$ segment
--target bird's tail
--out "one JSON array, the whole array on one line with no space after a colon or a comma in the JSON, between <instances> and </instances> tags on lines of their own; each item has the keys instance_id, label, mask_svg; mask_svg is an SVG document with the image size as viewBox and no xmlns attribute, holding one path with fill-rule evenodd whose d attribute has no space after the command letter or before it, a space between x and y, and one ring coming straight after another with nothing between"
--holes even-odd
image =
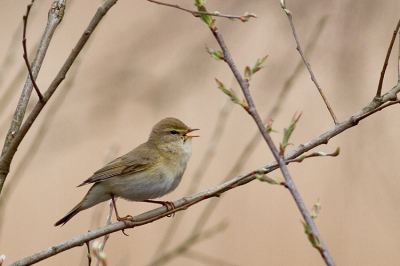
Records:
<instances>
[{"instance_id":1,"label":"bird's tail","mask_svg":"<svg viewBox=\"0 0 400 266\"><path fill-rule=\"evenodd\" d=\"M65 216L54 224L54 226L57 226L62 225L62 226L66 223L73 217L82 210L81 208L82 202L81 202L76 206Z\"/></svg>"}]
</instances>

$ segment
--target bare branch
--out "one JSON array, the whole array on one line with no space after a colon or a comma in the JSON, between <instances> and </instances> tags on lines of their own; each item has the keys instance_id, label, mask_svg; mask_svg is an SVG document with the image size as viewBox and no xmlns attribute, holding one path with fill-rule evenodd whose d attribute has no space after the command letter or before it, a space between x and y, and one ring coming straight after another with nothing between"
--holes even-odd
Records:
<instances>
[{"instance_id":1,"label":"bare branch","mask_svg":"<svg viewBox=\"0 0 400 266\"><path fill-rule=\"evenodd\" d=\"M147 0L150 2L157 4L175 8L185 11L190 13L196 17L198 17L201 15L207 15L221 17L232 19L237 19L243 21L241 22L245 22L249 20L249 18L257 18L257 16L255 14L251 13L246 13L242 16L229 15L221 14L217 11L213 12L207 12L190 10L185 8L183 8L178 5L174 4L170 4L157 1L153 0Z\"/></svg>"},{"instance_id":2,"label":"bare branch","mask_svg":"<svg viewBox=\"0 0 400 266\"><path fill-rule=\"evenodd\" d=\"M384 63L381 73L378 87L376 95L376 97L380 97L381 95L382 88L383 84L383 81L388 63L390 56L394 43L398 30L399 32L400 24L400 18L395 29L392 37L391 42L388 49ZM400 77L400 75L398 76ZM400 82L400 78L399 79Z\"/></svg>"},{"instance_id":3,"label":"bare branch","mask_svg":"<svg viewBox=\"0 0 400 266\"><path fill-rule=\"evenodd\" d=\"M295 40L297 45L297 49L301 56L303 60L303 61L307 68L310 74L312 80L316 86L320 94L323 99L325 104L331 115L336 125L339 122L331 107L320 86L317 81L309 63L307 61L300 45L294 25L292 19L292 13L287 9L286 8L285 1L281 0L281 6L284 10L289 20Z\"/></svg>"},{"instance_id":4,"label":"bare branch","mask_svg":"<svg viewBox=\"0 0 400 266\"><path fill-rule=\"evenodd\" d=\"M108 225L112 224L112 215L114 207L113 202L112 200L109 200L109 213L107 217L107 220L106 225ZM109 234L108 234L103 237L103 240L99 247L99 251L102 252L104 251L105 245L110 236ZM100 266L101 260L99 257L96 266ZM116 198L115 201L117 200Z\"/></svg>"},{"instance_id":5,"label":"bare branch","mask_svg":"<svg viewBox=\"0 0 400 266\"><path fill-rule=\"evenodd\" d=\"M6 178L8 174L10 165L19 145L34 122L50 98L64 79L67 73L94 30L110 8L118 1L116 0L109 0L100 7L99 7L95 15L82 35L75 47L71 52L69 56L57 75L47 90L43 95L43 101L39 101L34 108L20 129L12 130L14 126L11 127L9 132L10 142L8 147L4 147L2 156L0 160L0 194ZM57 16L61 16L64 9L51 8L49 15L58 14ZM18 107L16 111L19 111Z\"/></svg>"},{"instance_id":6,"label":"bare branch","mask_svg":"<svg viewBox=\"0 0 400 266\"><path fill-rule=\"evenodd\" d=\"M16 141L16 137L21 134L20 129L31 94L33 85L30 76L28 75L19 101L10 127L4 144L0 161L0 193L1 193L5 180L8 174L10 165L13 157L23 137L26 133L22 133L22 137L20 141ZM42 40L32 65L32 73L33 79L36 79L53 35L56 29L63 17L65 5L65 0L56 0L53 4L50 10L45 31L42 37ZM17 144L12 148L11 149L12 144ZM30 121L29 128L33 121ZM28 120L24 123L27 124Z\"/></svg>"},{"instance_id":7,"label":"bare branch","mask_svg":"<svg viewBox=\"0 0 400 266\"><path fill-rule=\"evenodd\" d=\"M295 201L305 221L321 244L320 252L327 265L335 265L322 239L319 234L314 222L307 209L290 175L285 163L283 156L280 155L277 149L259 116L249 90L249 83L243 80L233 61L221 35L216 27L214 26L210 28L214 36L218 42L224 54L224 61L228 64L242 89L244 95L248 104L248 108L246 110L252 117L256 123L262 136L263 136L275 158L278 163L285 180L286 185Z\"/></svg>"}]
</instances>

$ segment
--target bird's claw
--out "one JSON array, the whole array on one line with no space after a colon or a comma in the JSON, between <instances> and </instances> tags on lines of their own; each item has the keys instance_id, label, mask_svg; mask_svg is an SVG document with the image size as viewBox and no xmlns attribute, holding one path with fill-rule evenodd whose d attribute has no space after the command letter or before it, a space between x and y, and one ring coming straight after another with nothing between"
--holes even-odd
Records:
<instances>
[{"instance_id":1,"label":"bird's claw","mask_svg":"<svg viewBox=\"0 0 400 266\"><path fill-rule=\"evenodd\" d=\"M167 201L165 201L163 205L167 208L167 211L169 211L169 207L172 209L170 210L174 210L176 208L173 202ZM168 216L166 217L173 217L175 216L175 212L171 214L166 215Z\"/></svg>"}]
</instances>

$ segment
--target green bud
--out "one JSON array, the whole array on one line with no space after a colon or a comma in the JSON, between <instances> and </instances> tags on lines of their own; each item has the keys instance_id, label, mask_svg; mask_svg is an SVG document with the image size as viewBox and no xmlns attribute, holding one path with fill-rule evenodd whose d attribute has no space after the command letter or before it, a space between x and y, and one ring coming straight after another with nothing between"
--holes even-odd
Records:
<instances>
[{"instance_id":1,"label":"green bud","mask_svg":"<svg viewBox=\"0 0 400 266\"><path fill-rule=\"evenodd\" d=\"M223 53L221 50L215 50L211 48L206 47L206 51L215 59L218 61L222 60L224 58Z\"/></svg>"},{"instance_id":2,"label":"green bud","mask_svg":"<svg viewBox=\"0 0 400 266\"><path fill-rule=\"evenodd\" d=\"M246 66L244 73L244 78L247 82L251 80L252 71L251 70L249 66Z\"/></svg>"},{"instance_id":3,"label":"green bud","mask_svg":"<svg viewBox=\"0 0 400 266\"><path fill-rule=\"evenodd\" d=\"M313 206L311 210L311 214L310 212L311 217L315 218L313 219L317 218L321 209L321 205L319 201L319 198L316 203Z\"/></svg>"}]
</instances>

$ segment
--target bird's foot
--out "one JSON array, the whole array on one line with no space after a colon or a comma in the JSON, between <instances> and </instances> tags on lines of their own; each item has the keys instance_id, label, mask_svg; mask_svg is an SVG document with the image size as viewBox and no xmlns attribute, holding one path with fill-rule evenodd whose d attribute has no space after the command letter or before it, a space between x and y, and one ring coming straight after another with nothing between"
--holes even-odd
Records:
<instances>
[{"instance_id":1,"label":"bird's foot","mask_svg":"<svg viewBox=\"0 0 400 266\"><path fill-rule=\"evenodd\" d=\"M120 221L124 221L122 222L128 221L135 222L135 221L131 215L126 215L128 216L122 217L117 216L117 220Z\"/></svg>"},{"instance_id":2,"label":"bird's foot","mask_svg":"<svg viewBox=\"0 0 400 266\"><path fill-rule=\"evenodd\" d=\"M167 209L167 211L174 210L176 208L173 202L168 201L164 201L148 200L143 200L143 202L153 203L160 204L166 207ZM174 213L167 215L167 217L174 217L175 215L175 211Z\"/></svg>"},{"instance_id":3,"label":"bird's foot","mask_svg":"<svg viewBox=\"0 0 400 266\"><path fill-rule=\"evenodd\" d=\"M167 211L169 211L169 207L172 209L170 210L174 210L176 208L173 202L167 201L166 201L161 204L167 208ZM175 211L174 213L167 215L167 217L174 217L175 215Z\"/></svg>"}]
</instances>

